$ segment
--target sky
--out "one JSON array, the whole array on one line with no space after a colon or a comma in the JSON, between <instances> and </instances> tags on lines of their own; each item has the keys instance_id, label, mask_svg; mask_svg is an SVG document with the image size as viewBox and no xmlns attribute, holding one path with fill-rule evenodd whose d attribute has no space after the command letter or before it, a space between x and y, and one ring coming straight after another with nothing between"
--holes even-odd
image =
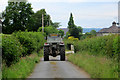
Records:
<instances>
[{"instance_id":1,"label":"sky","mask_svg":"<svg viewBox=\"0 0 120 80\"><path fill-rule=\"evenodd\" d=\"M71 12L73 14L73 18L75 23L75 25L80 26L84 28L107 28L111 26L113 21L119 22L118 21L118 1L120 0L28 0L32 5L33 11L35 12L39 10L44 8L49 15L50 15L53 22L60 22L61 26L62 24L61 28L67 28L70 15ZM7 4L8 0L0 0L0 12L4 11L6 6L7 6Z\"/></svg>"}]
</instances>

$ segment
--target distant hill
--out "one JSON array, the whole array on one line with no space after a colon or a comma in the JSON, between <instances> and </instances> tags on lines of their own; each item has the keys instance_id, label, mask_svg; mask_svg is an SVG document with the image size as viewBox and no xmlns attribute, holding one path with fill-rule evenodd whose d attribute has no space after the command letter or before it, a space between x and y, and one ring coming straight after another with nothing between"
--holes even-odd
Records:
<instances>
[{"instance_id":1,"label":"distant hill","mask_svg":"<svg viewBox=\"0 0 120 80\"><path fill-rule=\"evenodd\" d=\"M83 33L90 32L91 30L95 30L97 32L103 28L83 28ZM62 29L65 33L65 35L68 31L68 29L66 28L59 28L58 30Z\"/></svg>"},{"instance_id":2,"label":"distant hill","mask_svg":"<svg viewBox=\"0 0 120 80\"><path fill-rule=\"evenodd\" d=\"M103 28L83 28L83 33L90 32L91 30L95 30L97 32L101 30Z\"/></svg>"}]
</instances>

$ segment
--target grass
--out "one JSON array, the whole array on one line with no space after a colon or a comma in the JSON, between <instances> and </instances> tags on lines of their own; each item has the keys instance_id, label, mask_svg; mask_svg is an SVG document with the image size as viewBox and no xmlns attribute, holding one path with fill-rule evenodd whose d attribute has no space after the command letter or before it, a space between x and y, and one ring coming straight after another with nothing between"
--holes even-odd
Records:
<instances>
[{"instance_id":1,"label":"grass","mask_svg":"<svg viewBox=\"0 0 120 80\"><path fill-rule=\"evenodd\" d=\"M34 53L32 54L29 56L28 56L21 58L21 60L17 63L16 64L9 66L11 67L7 67L4 65L2 66L3 70L2 71L2 78L24 78L28 77L31 72L33 71L35 64L39 62L40 60L40 56L41 58L42 54L37 55L39 54L35 53ZM41 51L38 53L41 53L42 49Z\"/></svg>"},{"instance_id":2,"label":"grass","mask_svg":"<svg viewBox=\"0 0 120 80\"><path fill-rule=\"evenodd\" d=\"M68 55L68 60L74 64L80 67L81 68L82 68L91 75L91 78L118 78L118 65L117 61L110 59L104 56L99 56L101 55L95 56L89 54L91 53L86 52L82 52L81 54L79 51L79 53Z\"/></svg>"}]
</instances>

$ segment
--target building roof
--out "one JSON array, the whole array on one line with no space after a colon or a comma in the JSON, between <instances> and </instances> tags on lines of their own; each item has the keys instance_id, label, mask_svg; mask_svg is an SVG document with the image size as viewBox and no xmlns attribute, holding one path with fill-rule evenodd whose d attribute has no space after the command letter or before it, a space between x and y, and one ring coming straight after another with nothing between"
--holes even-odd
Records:
<instances>
[{"instance_id":1,"label":"building roof","mask_svg":"<svg viewBox=\"0 0 120 80\"><path fill-rule=\"evenodd\" d=\"M120 27L116 26L116 22L111 23L114 24L112 26L108 28L104 28L99 31L98 33L120 33Z\"/></svg>"}]
</instances>

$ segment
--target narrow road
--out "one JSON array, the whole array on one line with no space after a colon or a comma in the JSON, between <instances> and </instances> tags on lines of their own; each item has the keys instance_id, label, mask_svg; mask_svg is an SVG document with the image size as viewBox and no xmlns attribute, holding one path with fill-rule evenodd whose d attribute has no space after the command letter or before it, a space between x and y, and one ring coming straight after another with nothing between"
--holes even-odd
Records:
<instances>
[{"instance_id":1,"label":"narrow road","mask_svg":"<svg viewBox=\"0 0 120 80\"><path fill-rule=\"evenodd\" d=\"M55 57L55 58L50 56L50 61L44 61L43 58L41 60L39 64L37 64L33 72L28 78L90 78L90 76L85 72L84 71L73 64L67 61L58 61L60 60L60 56Z\"/></svg>"}]
</instances>

